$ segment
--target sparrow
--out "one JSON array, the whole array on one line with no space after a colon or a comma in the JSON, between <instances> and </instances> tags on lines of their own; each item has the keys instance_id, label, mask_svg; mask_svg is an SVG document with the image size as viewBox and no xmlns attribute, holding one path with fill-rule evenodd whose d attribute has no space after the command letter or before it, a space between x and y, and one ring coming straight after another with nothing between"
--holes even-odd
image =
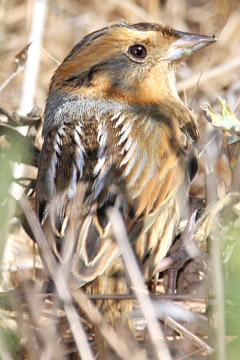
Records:
<instances>
[{"instance_id":1,"label":"sparrow","mask_svg":"<svg viewBox=\"0 0 240 360\"><path fill-rule=\"evenodd\" d=\"M145 281L149 280L160 262L165 256L173 241L184 205L187 201L189 186L197 172L197 161L192 146L199 136L198 126L191 112L179 98L175 84L175 75L178 68L190 54L215 42L215 37L182 32L159 23L145 23L131 24L127 22L120 22L101 29L86 36L72 49L52 77L44 115L43 134L44 140L40 156L37 183L37 213L53 251L61 262L63 257L62 250L69 238L67 234L71 227L74 234L71 244L73 251L71 263L71 274L76 287L83 287L89 294L129 294L131 290L122 259L107 213L109 207L117 208L122 215L130 242ZM128 300L99 300L97 304L110 322L115 323L131 311L131 305Z\"/></svg>"}]
</instances>

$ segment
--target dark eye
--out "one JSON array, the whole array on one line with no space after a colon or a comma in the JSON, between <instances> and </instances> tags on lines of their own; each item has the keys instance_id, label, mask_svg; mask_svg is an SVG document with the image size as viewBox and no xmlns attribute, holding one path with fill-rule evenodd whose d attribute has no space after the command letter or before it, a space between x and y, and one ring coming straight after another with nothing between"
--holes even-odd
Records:
<instances>
[{"instance_id":1,"label":"dark eye","mask_svg":"<svg viewBox=\"0 0 240 360\"><path fill-rule=\"evenodd\" d=\"M130 46L128 51L131 55L137 59L143 59L145 58L147 54L147 50L146 49L143 45L137 44L136 45Z\"/></svg>"}]
</instances>

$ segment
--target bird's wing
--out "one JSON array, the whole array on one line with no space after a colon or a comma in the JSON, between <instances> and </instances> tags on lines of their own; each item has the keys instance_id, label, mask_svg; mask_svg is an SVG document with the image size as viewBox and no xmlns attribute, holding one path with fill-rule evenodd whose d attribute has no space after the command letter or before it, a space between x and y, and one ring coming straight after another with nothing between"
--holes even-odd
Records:
<instances>
[{"instance_id":1,"label":"bird's wing","mask_svg":"<svg viewBox=\"0 0 240 360\"><path fill-rule=\"evenodd\" d=\"M110 171L114 167L112 156L107 155L107 148L104 144L100 132L102 119L97 119L93 117L82 118L78 121L65 121L59 126L51 129L45 137L40 157L37 187L37 210L39 217L52 248L55 254L62 260L64 254L60 254L67 248L64 244L68 243L74 254L72 272L76 276L78 285L82 285L92 280L102 273L107 267L119 254L119 250L112 234L111 228L105 211L108 206L116 205L116 190L114 184L119 177L116 170Z\"/></svg>"}]
</instances>

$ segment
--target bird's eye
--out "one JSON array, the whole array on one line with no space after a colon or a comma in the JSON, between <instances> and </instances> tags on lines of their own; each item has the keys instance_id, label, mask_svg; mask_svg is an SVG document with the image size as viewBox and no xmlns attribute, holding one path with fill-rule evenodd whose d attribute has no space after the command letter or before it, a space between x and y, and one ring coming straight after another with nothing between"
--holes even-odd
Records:
<instances>
[{"instance_id":1,"label":"bird's eye","mask_svg":"<svg viewBox=\"0 0 240 360\"><path fill-rule=\"evenodd\" d=\"M141 60L145 58L147 54L147 50L146 49L143 45L137 44L136 45L130 46L128 50L128 51L134 58L139 59Z\"/></svg>"}]
</instances>

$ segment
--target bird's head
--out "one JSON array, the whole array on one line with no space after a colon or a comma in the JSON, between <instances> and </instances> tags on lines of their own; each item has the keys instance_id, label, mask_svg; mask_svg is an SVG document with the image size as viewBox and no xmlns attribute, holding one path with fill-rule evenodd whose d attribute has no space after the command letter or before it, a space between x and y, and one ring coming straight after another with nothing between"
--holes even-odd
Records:
<instances>
[{"instance_id":1,"label":"bird's head","mask_svg":"<svg viewBox=\"0 0 240 360\"><path fill-rule=\"evenodd\" d=\"M176 65L180 63L192 53L216 41L216 37L180 32L160 24L142 23L133 25L125 22L107 27L88 35L76 45L57 70L52 80L51 88L63 92L69 92L81 96L90 96L100 98L114 99L127 102L145 104L162 102L166 96L177 97L175 85L175 77Z\"/></svg>"}]
</instances>

